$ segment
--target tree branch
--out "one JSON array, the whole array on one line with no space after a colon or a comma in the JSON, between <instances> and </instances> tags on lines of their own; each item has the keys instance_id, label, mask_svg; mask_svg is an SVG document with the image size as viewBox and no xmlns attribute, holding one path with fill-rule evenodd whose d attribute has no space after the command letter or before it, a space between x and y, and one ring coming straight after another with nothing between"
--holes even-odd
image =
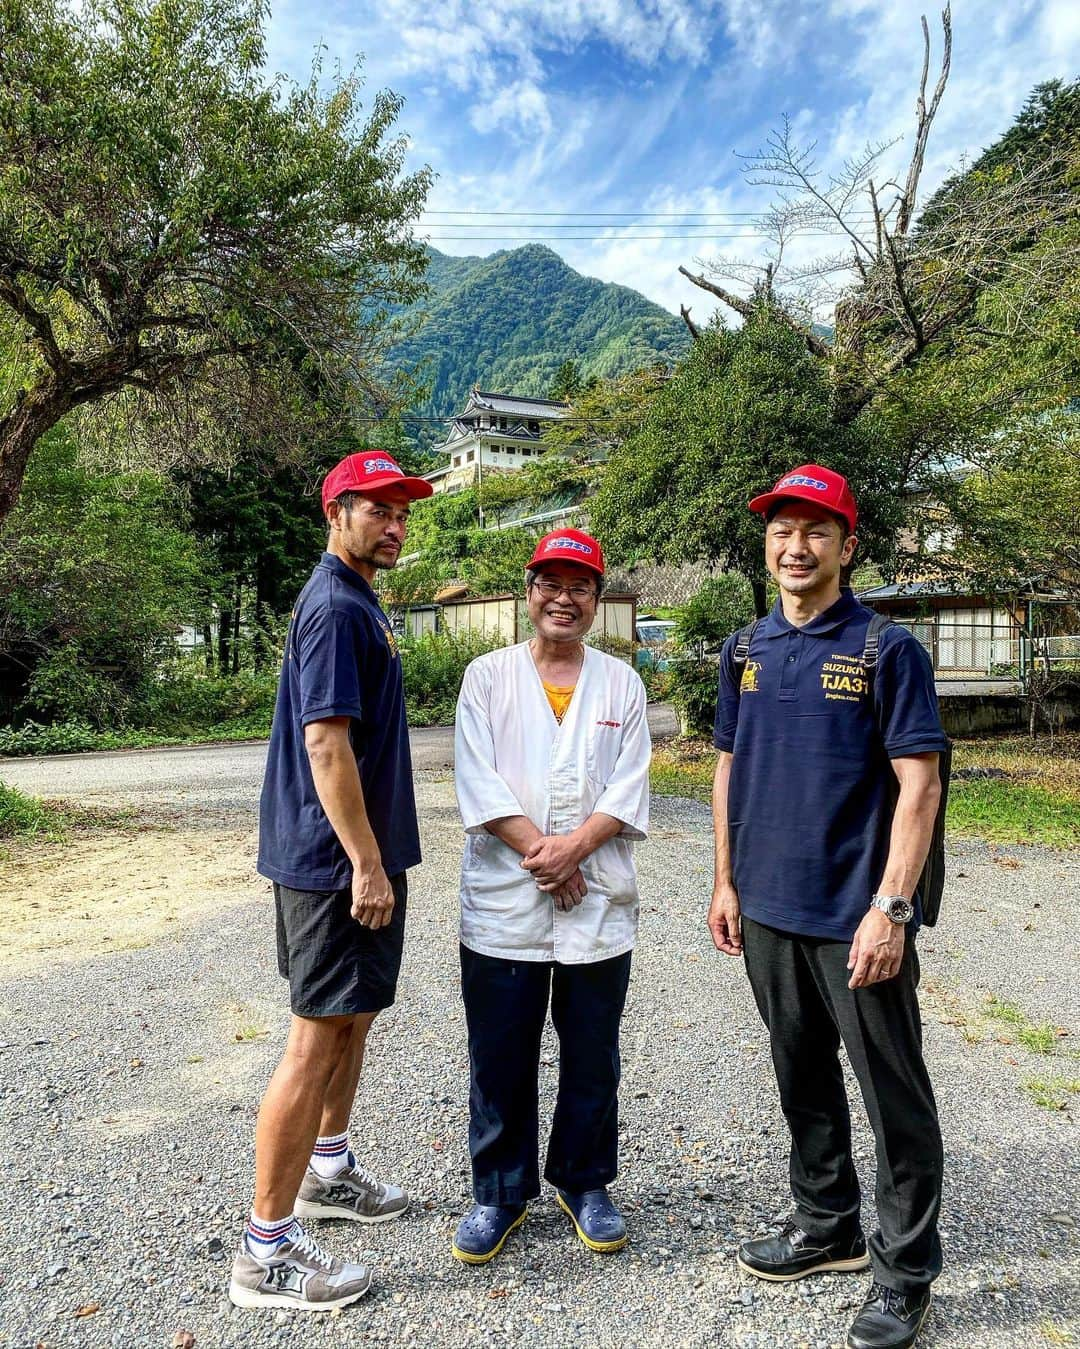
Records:
<instances>
[{"instance_id":1,"label":"tree branch","mask_svg":"<svg viewBox=\"0 0 1080 1349\"><path fill-rule=\"evenodd\" d=\"M928 110L925 102L926 82L929 67L930 45L929 29L925 16L921 16L924 39L924 58L919 93L916 106L917 124L916 137L904 190L900 197L896 228L897 235L906 235L912 219L930 128L937 111L949 76L952 44L951 5L947 3L941 15L944 43L940 75Z\"/></svg>"},{"instance_id":2,"label":"tree branch","mask_svg":"<svg viewBox=\"0 0 1080 1349\"><path fill-rule=\"evenodd\" d=\"M680 313L683 320L690 333L692 340L697 341L700 337L700 332L694 323L691 318L690 310L684 305L680 305Z\"/></svg>"}]
</instances>

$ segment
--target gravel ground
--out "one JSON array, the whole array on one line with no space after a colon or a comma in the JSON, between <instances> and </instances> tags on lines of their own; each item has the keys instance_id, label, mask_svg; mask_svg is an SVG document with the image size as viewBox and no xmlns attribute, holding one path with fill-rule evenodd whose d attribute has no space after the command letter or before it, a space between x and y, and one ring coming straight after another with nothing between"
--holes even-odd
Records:
<instances>
[{"instance_id":1,"label":"gravel ground","mask_svg":"<svg viewBox=\"0 0 1080 1349\"><path fill-rule=\"evenodd\" d=\"M253 883L251 901L225 907L150 947L42 968L0 984L0 1171L9 1200L0 1238L0 1345L21 1349L170 1347L178 1327L193 1332L196 1346L441 1345L744 1346L748 1349L840 1346L866 1284L865 1276L824 1275L787 1286L763 1286L736 1270L734 1244L786 1207L786 1147L764 1037L739 963L714 954L702 923L711 861L708 814L699 804L657 800L652 838L639 852L644 917L623 1033L622 1173L615 1192L632 1229L628 1250L606 1258L585 1252L546 1192L497 1262L468 1270L449 1257L449 1235L468 1201L466 1034L456 985L455 876L461 836L448 777L429 773L418 783L426 864L411 876L409 936L399 1002L373 1030L352 1139L365 1164L409 1188L413 1208L399 1224L367 1229L331 1222L317 1234L335 1251L376 1264L376 1287L358 1306L325 1318L234 1311L224 1297L230 1261L249 1199L254 1111L287 1029L285 991L274 966L269 886ZM1020 1087L1031 1076L1080 1076L1071 1037L1051 1059L994 1037L1010 1029L980 1012L989 993L1075 1032L1080 855L969 844L951 850L954 877L942 926L922 938L928 1052L946 1136L945 1269L922 1343L955 1348L1042 1346L1080 1336L1080 1167L1075 1116L1039 1108ZM856 1108L856 1151L866 1188L873 1189L873 1141ZM213 804L250 810L253 776L242 771ZM550 1111L557 1062L554 1042L546 1047L541 1088Z\"/></svg>"}]
</instances>

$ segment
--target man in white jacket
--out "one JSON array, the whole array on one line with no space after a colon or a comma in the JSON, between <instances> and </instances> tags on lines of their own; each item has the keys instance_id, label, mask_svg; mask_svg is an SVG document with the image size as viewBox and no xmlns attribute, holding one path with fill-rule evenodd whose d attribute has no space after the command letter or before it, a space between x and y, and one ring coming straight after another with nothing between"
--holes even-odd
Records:
<instances>
[{"instance_id":1,"label":"man in white jacket","mask_svg":"<svg viewBox=\"0 0 1080 1349\"><path fill-rule=\"evenodd\" d=\"M582 1241L593 1251L615 1251L627 1242L625 1222L606 1192L617 1173L617 1094L620 1072L618 1036L638 922L639 902L630 842L646 837L650 748L644 687L632 667L583 643L595 619L605 569L598 541L575 529L562 529L541 538L526 573L526 595L534 639L480 656L466 670L457 710L455 744L457 797L467 835L461 878L461 969L470 1048L470 1147L476 1205L460 1222L451 1249L460 1260L478 1265L494 1257L540 1191L538 1160L538 1076L540 1043L549 1005L560 1044L559 1086L544 1172Z\"/></svg>"}]
</instances>

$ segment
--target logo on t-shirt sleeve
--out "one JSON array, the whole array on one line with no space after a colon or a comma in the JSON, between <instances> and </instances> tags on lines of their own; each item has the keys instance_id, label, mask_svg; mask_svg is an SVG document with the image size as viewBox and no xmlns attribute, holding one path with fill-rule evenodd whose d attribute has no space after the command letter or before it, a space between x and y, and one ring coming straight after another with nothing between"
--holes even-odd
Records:
<instances>
[{"instance_id":1,"label":"logo on t-shirt sleeve","mask_svg":"<svg viewBox=\"0 0 1080 1349\"><path fill-rule=\"evenodd\" d=\"M383 632L392 657L397 657L399 654L399 648L394 634L391 628L386 624L380 621L379 626Z\"/></svg>"}]
</instances>

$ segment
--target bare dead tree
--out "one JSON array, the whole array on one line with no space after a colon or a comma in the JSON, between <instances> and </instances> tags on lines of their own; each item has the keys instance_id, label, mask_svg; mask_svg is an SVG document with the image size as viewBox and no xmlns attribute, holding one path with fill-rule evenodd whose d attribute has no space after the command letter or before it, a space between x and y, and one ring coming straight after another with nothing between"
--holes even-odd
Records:
<instances>
[{"instance_id":1,"label":"bare dead tree","mask_svg":"<svg viewBox=\"0 0 1080 1349\"><path fill-rule=\"evenodd\" d=\"M988 180L963 174L954 181L929 226L919 225L916 209L929 135L949 78L952 50L952 11L947 4L941 15L943 47L936 85L927 98L932 45L926 17L922 18L923 60L915 111L915 136L903 184L882 174L891 142L871 143L833 174L820 167L816 142L798 144L788 118L759 151L743 157L747 182L776 189L776 200L756 224L770 242L764 263L714 258L695 272L681 266L682 274L745 318L765 294L783 320L804 333L813 355L830 359L838 386L838 406L843 418L855 417L887 379L915 361L923 351L961 321L969 321L981 290L994 281L1015 280L1015 303L1000 337L1036 323L1040 303L1078 263L1076 249L1041 250L1018 247L1018 241L1033 240L1068 210L1068 199L1059 186L1060 165L1050 160L1015 167L1011 175ZM837 248L807 261L792 257L794 243L806 235L836 235ZM812 332L812 317L833 309L835 341L827 345ZM731 288L730 281L750 290L749 296Z\"/></svg>"}]
</instances>

